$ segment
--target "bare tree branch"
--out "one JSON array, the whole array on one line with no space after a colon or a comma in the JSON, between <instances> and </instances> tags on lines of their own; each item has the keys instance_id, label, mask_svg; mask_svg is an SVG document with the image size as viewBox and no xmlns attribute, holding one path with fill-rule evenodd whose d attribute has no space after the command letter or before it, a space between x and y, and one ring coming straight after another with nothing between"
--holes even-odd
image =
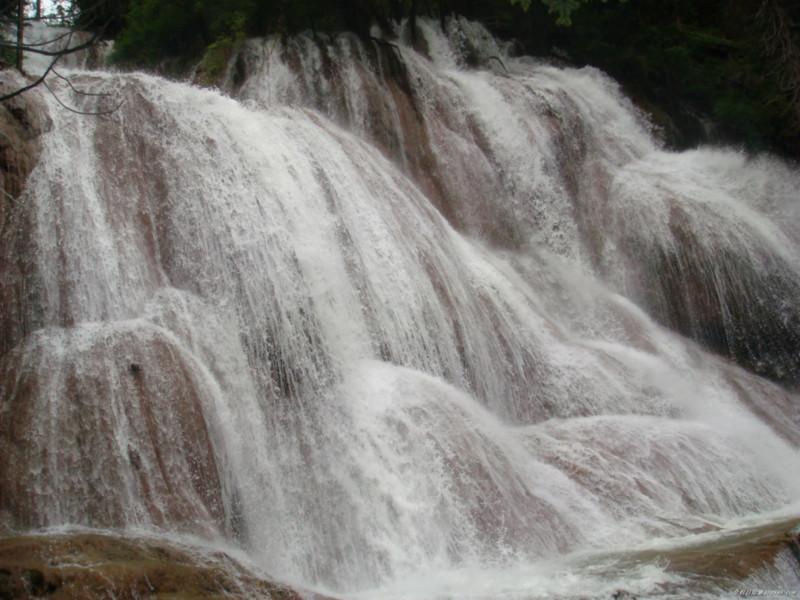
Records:
<instances>
[{"instance_id":1,"label":"bare tree branch","mask_svg":"<svg viewBox=\"0 0 800 600\"><path fill-rule=\"evenodd\" d=\"M115 112L124 104L124 100L122 100L113 108L94 111L83 111L69 106L64 103L50 87L46 81L44 81L43 85L50 93L59 105L65 109L76 114L88 116L97 116L110 114Z\"/></svg>"},{"instance_id":2,"label":"bare tree branch","mask_svg":"<svg viewBox=\"0 0 800 600\"><path fill-rule=\"evenodd\" d=\"M43 84L61 106L68 110L79 114L94 115L108 114L118 109L122 103L112 109L87 112L72 108L63 103L46 82L46 78L52 72L59 78L65 81L71 90L78 95L101 97L107 96L109 94L84 92L76 88L68 78L63 76L54 69L61 57L87 49L95 45L107 27L108 22L92 34L88 40L73 46L71 44L75 30L73 29L48 41L31 44L22 43L23 24L20 16L17 35L17 44L12 44L0 39L0 48L17 48L17 69L24 75L22 60L25 52L53 57L53 59L43 73L32 82L4 95L0 96L0 103L9 100ZM66 38L66 43L64 48L57 50L46 50L41 47ZM86 11L90 13L99 8L105 0L99 0Z\"/></svg>"},{"instance_id":3,"label":"bare tree branch","mask_svg":"<svg viewBox=\"0 0 800 600\"><path fill-rule=\"evenodd\" d=\"M70 47L59 50L44 50L34 47L34 45L23 45L22 48L23 53L28 52L48 56L57 56L59 57L86 49L94 45L99 38L99 34L95 33L90 39L85 42L73 47ZM17 48L16 44L8 44L10 43L0 41L0 47ZM75 32L70 32L70 38L73 33Z\"/></svg>"},{"instance_id":4,"label":"bare tree branch","mask_svg":"<svg viewBox=\"0 0 800 600\"><path fill-rule=\"evenodd\" d=\"M83 91L76 88L74 86L69 78L62 75L53 69L51 69L52 73L61 80L65 81L72 91L76 94L84 96L101 97L108 97L112 95L107 92L98 92L96 93Z\"/></svg>"},{"instance_id":5,"label":"bare tree branch","mask_svg":"<svg viewBox=\"0 0 800 600\"><path fill-rule=\"evenodd\" d=\"M56 56L55 58L41 76L32 83L0 97L0 103L20 95L36 87L44 82L46 77L55 66L61 56Z\"/></svg>"},{"instance_id":6,"label":"bare tree branch","mask_svg":"<svg viewBox=\"0 0 800 600\"><path fill-rule=\"evenodd\" d=\"M44 46L54 43L72 35L73 31L69 30L56 37L46 41L37 43L28 43L24 45L27 49Z\"/></svg>"}]
</instances>

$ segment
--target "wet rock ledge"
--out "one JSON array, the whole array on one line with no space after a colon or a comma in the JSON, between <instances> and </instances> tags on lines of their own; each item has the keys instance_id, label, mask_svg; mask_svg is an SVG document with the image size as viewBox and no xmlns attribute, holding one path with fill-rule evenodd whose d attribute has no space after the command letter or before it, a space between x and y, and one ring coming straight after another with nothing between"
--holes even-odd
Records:
<instances>
[{"instance_id":1,"label":"wet rock ledge","mask_svg":"<svg viewBox=\"0 0 800 600\"><path fill-rule=\"evenodd\" d=\"M301 596L296 590L259 578L224 552L202 551L160 540L116 536L96 533L71 533L0 538L0 600L44 598L51 600L65 600L69 599L96 600L112 598L119 600L178 600L224 599L307 600L331 600L306 592Z\"/></svg>"},{"instance_id":2,"label":"wet rock ledge","mask_svg":"<svg viewBox=\"0 0 800 600\"><path fill-rule=\"evenodd\" d=\"M28 176L38 161L41 149L38 137L51 129L52 123L48 117L46 109L35 93L28 93L0 103L0 197L0 232L4 224L12 202L16 201L22 193ZM12 92L27 83L11 71L0 71L0 95Z\"/></svg>"}]
</instances>

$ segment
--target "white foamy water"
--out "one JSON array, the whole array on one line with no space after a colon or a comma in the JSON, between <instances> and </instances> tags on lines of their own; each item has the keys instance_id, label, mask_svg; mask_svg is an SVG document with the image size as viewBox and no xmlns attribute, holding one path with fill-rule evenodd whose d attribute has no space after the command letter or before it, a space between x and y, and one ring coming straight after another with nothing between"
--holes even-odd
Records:
<instances>
[{"instance_id":1,"label":"white foamy water","mask_svg":"<svg viewBox=\"0 0 800 600\"><path fill-rule=\"evenodd\" d=\"M63 110L46 95L52 125L23 199L0 240L0 289L9 306L0 316L0 482L13 482L0 497L0 517L12 530L73 525L189 534L239 547L262 570L289 581L348 597L530 598L692 589L691 583L654 562L621 568L573 561L577 553L621 552L686 535L697 522L729 523L792 508L800 496L800 411L796 394L701 347L708 340L668 312L682 306L695 321L722 322L723 332L758 331L764 319L793 340L799 274L795 168L768 157L750 159L723 149L669 154L650 135L647 123L604 74L512 58L478 26L455 20L447 35L423 22L428 57L405 46L365 45L352 37L252 41L232 60L229 90L236 98L145 75L72 71L74 84L125 100L114 114L90 119ZM755 344L746 350L791 372L791 356ZM662 259L672 265L687 291L661 285ZM86 110L94 103L53 80L53 87ZM748 296L731 309L731 292Z\"/></svg>"}]
</instances>

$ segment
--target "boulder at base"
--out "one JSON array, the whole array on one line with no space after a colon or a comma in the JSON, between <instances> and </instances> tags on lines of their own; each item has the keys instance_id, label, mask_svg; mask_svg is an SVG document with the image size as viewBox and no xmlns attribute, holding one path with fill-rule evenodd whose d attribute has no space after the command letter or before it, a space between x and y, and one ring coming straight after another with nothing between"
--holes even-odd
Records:
<instances>
[{"instance_id":1,"label":"boulder at base","mask_svg":"<svg viewBox=\"0 0 800 600\"><path fill-rule=\"evenodd\" d=\"M80 599L87 600L114 598L118 600L179 598L195 600L215 598L242 599L301 600L301 596L292 589L266 580L252 573L230 556L220 551L200 550L170 542L148 538L124 537L95 533L73 533L67 534L21 536L0 539L0 600L39 598L54 600ZM306 599L327 600L306 592L302 597Z\"/></svg>"}]
</instances>

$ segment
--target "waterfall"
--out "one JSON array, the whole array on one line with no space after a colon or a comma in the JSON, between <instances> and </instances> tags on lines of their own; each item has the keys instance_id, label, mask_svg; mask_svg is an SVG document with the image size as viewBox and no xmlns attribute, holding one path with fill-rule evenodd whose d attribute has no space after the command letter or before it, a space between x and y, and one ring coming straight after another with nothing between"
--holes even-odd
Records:
<instances>
[{"instance_id":1,"label":"waterfall","mask_svg":"<svg viewBox=\"0 0 800 600\"><path fill-rule=\"evenodd\" d=\"M610 593L619 583L589 568L559 580L557 562L582 552L621 551L683 536L697 521L721 523L800 512L800 398L797 393L800 369L800 171L776 158L707 147L680 154L663 150L649 122L604 73L513 55L477 24L453 18L445 29L424 20L415 46L402 26L393 39L346 35L248 40L230 62L223 93L138 73L71 70L72 85L122 102L114 113L90 118L64 110L50 94L37 92L50 121L38 161L0 236L0 524L13 531L71 526L190 535L239 547L267 573L345 597L486 597L504 590L555 595ZM625 571L627 585L643 594L678 579L655 564ZM98 97L77 95L61 80L50 81L55 94L89 111ZM476 572L495 588L469 588Z\"/></svg>"}]
</instances>

